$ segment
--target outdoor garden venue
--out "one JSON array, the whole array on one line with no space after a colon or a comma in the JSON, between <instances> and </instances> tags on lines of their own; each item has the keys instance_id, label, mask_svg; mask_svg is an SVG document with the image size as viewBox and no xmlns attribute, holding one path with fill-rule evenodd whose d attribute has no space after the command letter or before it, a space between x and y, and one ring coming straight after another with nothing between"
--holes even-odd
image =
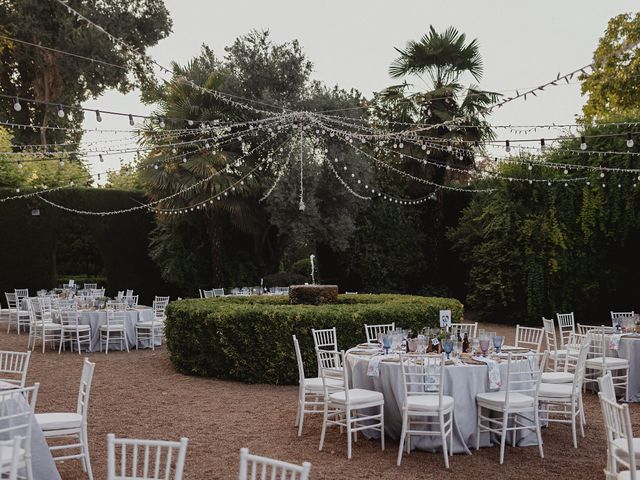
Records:
<instances>
[{"instance_id":1,"label":"outdoor garden venue","mask_svg":"<svg viewBox=\"0 0 640 480\"><path fill-rule=\"evenodd\" d=\"M416 0L327 3L248 1L224 4L202 0L0 0L0 479L5 480L263 480L441 478L575 479L640 480L640 13L634 0L610 2L425 2Z\"/></svg>"}]
</instances>

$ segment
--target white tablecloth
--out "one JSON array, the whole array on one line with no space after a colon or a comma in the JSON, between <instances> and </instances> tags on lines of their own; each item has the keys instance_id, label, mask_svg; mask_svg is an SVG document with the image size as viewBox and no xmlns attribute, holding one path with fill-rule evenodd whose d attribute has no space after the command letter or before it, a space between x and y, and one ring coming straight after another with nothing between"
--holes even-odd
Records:
<instances>
[{"instance_id":1,"label":"white tablecloth","mask_svg":"<svg viewBox=\"0 0 640 480\"><path fill-rule=\"evenodd\" d=\"M475 398L478 393L489 392L488 367L484 365L451 365L444 368L444 394L454 397L455 402L453 420L453 453L470 453L470 448L475 448L477 417L477 408ZM345 363L349 369L352 388L360 388L378 391L384 394L385 433L391 438L399 439L402 429L402 407L404 395L400 362L380 362L379 377L367 376L369 356L349 354ZM412 436L411 447L427 451L441 450L441 437ZM538 445L534 430L523 430L518 433L518 446ZM489 433L482 433L480 446L491 446ZM507 365L504 361L500 366L503 382L505 386ZM364 431L365 435L369 436L370 432Z\"/></svg>"},{"instance_id":2,"label":"white tablecloth","mask_svg":"<svg viewBox=\"0 0 640 480\"><path fill-rule=\"evenodd\" d=\"M79 323L85 325L90 325L91 329L91 351L99 351L100 347L100 327L107 324L107 312L103 310L90 310L88 311L79 311ZM139 307L133 310L126 310L127 317L125 321L125 326L128 343L130 349L135 348L135 325L140 322L153 320L153 309L146 307ZM116 343L111 343L109 349L120 348Z\"/></svg>"},{"instance_id":3,"label":"white tablecloth","mask_svg":"<svg viewBox=\"0 0 640 480\"><path fill-rule=\"evenodd\" d=\"M34 417L32 420L31 444L32 466L35 480L60 480L60 476L57 470L56 465L42 431L37 421ZM10 413L15 414L29 410L29 405L23 398L18 402L12 402L16 405L9 405L10 409ZM8 426L2 424L0 419L0 428ZM23 436L24 432L16 432ZM0 440L6 440L6 438L0 438ZM26 475L24 471L20 474Z\"/></svg>"}]
</instances>

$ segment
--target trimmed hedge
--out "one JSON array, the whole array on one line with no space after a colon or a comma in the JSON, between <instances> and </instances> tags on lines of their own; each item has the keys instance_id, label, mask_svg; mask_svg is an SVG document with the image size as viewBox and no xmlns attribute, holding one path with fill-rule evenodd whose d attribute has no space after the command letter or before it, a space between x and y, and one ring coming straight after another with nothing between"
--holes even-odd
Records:
<instances>
[{"instance_id":1,"label":"trimmed hedge","mask_svg":"<svg viewBox=\"0 0 640 480\"><path fill-rule=\"evenodd\" d=\"M338 295L338 287L335 285L295 285L290 287L289 292L289 303L294 304L308 304L312 305L333 304L337 303Z\"/></svg>"},{"instance_id":2,"label":"trimmed hedge","mask_svg":"<svg viewBox=\"0 0 640 480\"><path fill-rule=\"evenodd\" d=\"M452 309L453 320L460 321L463 313L463 305L457 299L396 295L340 295L336 305L289 305L287 297L256 296L182 300L170 303L167 309L165 331L172 362L178 371L188 374L235 379L250 383L292 384L298 381L297 367L291 334L295 334L299 340L307 376L316 376L317 372L311 329L336 327L339 347L345 349L365 341L364 324L395 323L400 327L418 330L426 326L438 326L440 309Z\"/></svg>"}]
</instances>

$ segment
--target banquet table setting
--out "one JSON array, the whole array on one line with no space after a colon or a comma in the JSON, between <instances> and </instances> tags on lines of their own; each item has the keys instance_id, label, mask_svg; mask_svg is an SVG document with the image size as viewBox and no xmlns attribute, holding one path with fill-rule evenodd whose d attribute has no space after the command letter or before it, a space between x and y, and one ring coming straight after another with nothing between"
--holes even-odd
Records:
<instances>
[{"instance_id":1,"label":"banquet table setting","mask_svg":"<svg viewBox=\"0 0 640 480\"><path fill-rule=\"evenodd\" d=\"M505 386L508 353L526 354L530 349L503 346L482 352L478 345L477 352L462 352L462 342L443 342L445 349L449 350L444 369L444 394L455 399L453 418L453 453L462 453L469 454L476 443L476 431L477 417L476 396L481 393L502 390ZM353 388L359 388L381 392L384 396L385 432L388 437L396 440L400 437L402 426L402 407L404 396L400 358L401 348L383 348L382 343L373 342L360 344L348 350L345 361ZM441 449L442 443L440 437L428 436L421 436L411 440L411 449L434 451ZM524 431L517 439L517 446L537 446L535 431ZM488 433L481 433L480 447L486 447L492 445ZM374 439L376 433L365 431L365 435ZM411 356L412 352L404 350L403 357ZM424 354L425 349L418 347L418 354ZM430 355L440 357L439 353L435 352Z\"/></svg>"}]
</instances>

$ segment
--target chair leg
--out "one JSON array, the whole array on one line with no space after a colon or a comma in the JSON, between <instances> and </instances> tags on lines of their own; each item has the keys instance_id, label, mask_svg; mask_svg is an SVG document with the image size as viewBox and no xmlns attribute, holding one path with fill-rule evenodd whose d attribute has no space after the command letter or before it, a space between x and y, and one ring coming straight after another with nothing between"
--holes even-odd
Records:
<instances>
[{"instance_id":1,"label":"chair leg","mask_svg":"<svg viewBox=\"0 0 640 480\"><path fill-rule=\"evenodd\" d=\"M449 460L448 455L447 440L445 430L444 416L441 412L439 416L440 430L442 445L443 454L444 458L445 468L449 469Z\"/></svg>"},{"instance_id":2,"label":"chair leg","mask_svg":"<svg viewBox=\"0 0 640 480\"><path fill-rule=\"evenodd\" d=\"M89 480L93 480L93 476L90 458L89 450L88 433L87 435L86 424L82 431L82 439L83 447L82 447L84 455L86 466L87 475Z\"/></svg>"},{"instance_id":3,"label":"chair leg","mask_svg":"<svg viewBox=\"0 0 640 480\"><path fill-rule=\"evenodd\" d=\"M323 447L325 436L328 418L328 402L325 400L323 416L323 422L320 440L319 449L321 451Z\"/></svg>"},{"instance_id":4,"label":"chair leg","mask_svg":"<svg viewBox=\"0 0 640 480\"><path fill-rule=\"evenodd\" d=\"M576 409L575 400L572 400L571 405L571 425L573 442L574 448L578 449L577 444L576 423Z\"/></svg>"},{"instance_id":5,"label":"chair leg","mask_svg":"<svg viewBox=\"0 0 640 480\"><path fill-rule=\"evenodd\" d=\"M384 411L384 405L380 405L380 409L381 417L380 421L381 425L380 427L381 441L381 450L383 450L384 452L385 446L385 442Z\"/></svg>"},{"instance_id":6,"label":"chair leg","mask_svg":"<svg viewBox=\"0 0 640 480\"><path fill-rule=\"evenodd\" d=\"M298 405L298 436L302 435L304 421L305 407L305 394L304 390L302 390Z\"/></svg>"},{"instance_id":7,"label":"chair leg","mask_svg":"<svg viewBox=\"0 0 640 480\"><path fill-rule=\"evenodd\" d=\"M477 417L476 438L476 450L479 450L480 446L480 434L481 428L480 430L481 422L481 414L482 410L480 406L478 404L477 411Z\"/></svg>"},{"instance_id":8,"label":"chair leg","mask_svg":"<svg viewBox=\"0 0 640 480\"><path fill-rule=\"evenodd\" d=\"M300 422L301 401L303 393L303 388L301 384L299 387L299 392L297 402L297 409L295 422L295 426L298 427Z\"/></svg>"},{"instance_id":9,"label":"chair leg","mask_svg":"<svg viewBox=\"0 0 640 480\"><path fill-rule=\"evenodd\" d=\"M502 424L502 429L500 443L500 464L503 464L504 460L504 456L506 439L506 435L508 420L508 413L504 411L503 415Z\"/></svg>"},{"instance_id":10,"label":"chair leg","mask_svg":"<svg viewBox=\"0 0 640 480\"><path fill-rule=\"evenodd\" d=\"M347 440L347 455L348 459L351 459L352 455L352 443L351 420L351 410L347 404L346 413L346 418Z\"/></svg>"},{"instance_id":11,"label":"chair leg","mask_svg":"<svg viewBox=\"0 0 640 480\"><path fill-rule=\"evenodd\" d=\"M544 458L543 443L541 432L541 428L538 408L535 408L534 413L534 418L536 433L539 449L539 453L541 458Z\"/></svg>"},{"instance_id":12,"label":"chair leg","mask_svg":"<svg viewBox=\"0 0 640 480\"><path fill-rule=\"evenodd\" d=\"M407 433L408 421L408 416L406 410L403 412L402 431L399 446L397 460L397 466L400 466L401 463L403 450Z\"/></svg>"}]
</instances>

